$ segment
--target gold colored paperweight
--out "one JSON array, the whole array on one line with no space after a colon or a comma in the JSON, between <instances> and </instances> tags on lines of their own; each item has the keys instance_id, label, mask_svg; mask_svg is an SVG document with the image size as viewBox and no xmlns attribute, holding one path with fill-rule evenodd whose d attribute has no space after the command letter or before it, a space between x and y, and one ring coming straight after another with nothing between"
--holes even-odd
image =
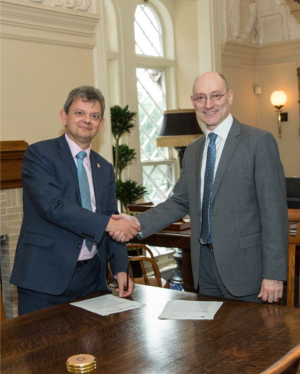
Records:
<instances>
[{"instance_id":1,"label":"gold colored paperweight","mask_svg":"<svg viewBox=\"0 0 300 374\"><path fill-rule=\"evenodd\" d=\"M87 354L80 354L69 357L66 363L66 368L68 372L73 373L89 373L93 371L97 368L97 364L96 359L94 356Z\"/></svg>"}]
</instances>

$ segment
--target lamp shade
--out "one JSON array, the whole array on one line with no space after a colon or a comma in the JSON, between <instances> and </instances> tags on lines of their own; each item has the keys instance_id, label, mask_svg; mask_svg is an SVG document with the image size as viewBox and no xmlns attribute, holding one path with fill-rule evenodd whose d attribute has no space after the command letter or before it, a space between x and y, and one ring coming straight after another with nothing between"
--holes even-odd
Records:
<instances>
[{"instance_id":1,"label":"lamp shade","mask_svg":"<svg viewBox=\"0 0 300 374\"><path fill-rule=\"evenodd\" d=\"M287 99L287 95L282 91L274 91L271 96L270 99L271 102L273 106L278 107L278 106L282 107L286 103Z\"/></svg>"},{"instance_id":2,"label":"lamp shade","mask_svg":"<svg viewBox=\"0 0 300 374\"><path fill-rule=\"evenodd\" d=\"M156 145L159 147L185 147L193 141L203 134L203 133L197 121L196 114L194 109L178 109L176 110L165 111L164 114L163 124L159 135L156 139Z\"/></svg>"}]
</instances>

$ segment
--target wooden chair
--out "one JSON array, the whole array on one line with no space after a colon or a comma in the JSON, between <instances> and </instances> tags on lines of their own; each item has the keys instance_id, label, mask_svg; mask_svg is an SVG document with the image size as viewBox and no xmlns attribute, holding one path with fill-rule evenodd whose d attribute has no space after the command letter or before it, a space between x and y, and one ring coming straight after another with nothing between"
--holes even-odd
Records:
<instances>
[{"instance_id":1,"label":"wooden chair","mask_svg":"<svg viewBox=\"0 0 300 374\"><path fill-rule=\"evenodd\" d=\"M165 280L161 278L160 271L156 263L155 258L150 248L145 245L141 244L127 244L126 246L128 250L132 249L136 250L137 255L132 256L128 256L129 262L130 276L133 281L138 284L142 284L154 286L159 287L170 288L169 283ZM134 262L139 262L140 268L142 273L142 277L135 277L132 265L130 265ZM144 261L148 262L151 264L154 276L148 276L144 263ZM145 256L142 254L142 250L148 253L150 257Z\"/></svg>"},{"instance_id":2,"label":"wooden chair","mask_svg":"<svg viewBox=\"0 0 300 374\"><path fill-rule=\"evenodd\" d=\"M295 286L296 268L297 246L300 246L300 209L288 209L289 226L292 223L296 223L296 231L295 235L289 235L288 244L288 269L287 290L287 306L294 307L295 303ZM300 306L300 280L299 281L299 289L298 302L298 306ZM299 278L300 279L300 275Z\"/></svg>"},{"instance_id":3,"label":"wooden chair","mask_svg":"<svg viewBox=\"0 0 300 374\"><path fill-rule=\"evenodd\" d=\"M299 344L291 350L273 365L264 371L259 374L296 374L300 363L300 344Z\"/></svg>"},{"instance_id":4,"label":"wooden chair","mask_svg":"<svg viewBox=\"0 0 300 374\"><path fill-rule=\"evenodd\" d=\"M143 256L143 250L149 254L151 258L155 261L155 257L154 257L153 253L150 248L143 244L126 244L127 250L129 250L129 251L133 249L136 250L137 255L141 256L142 254Z\"/></svg>"},{"instance_id":5,"label":"wooden chair","mask_svg":"<svg viewBox=\"0 0 300 374\"><path fill-rule=\"evenodd\" d=\"M160 272L158 267L155 261L152 259L148 257L144 256L128 256L129 262L130 276L133 281L138 284L142 284L160 287L162 287L162 284ZM138 261L142 270L142 274L144 276L141 278L135 278L131 263ZM144 261L151 263L154 274L154 278L147 275L144 264Z\"/></svg>"}]
</instances>

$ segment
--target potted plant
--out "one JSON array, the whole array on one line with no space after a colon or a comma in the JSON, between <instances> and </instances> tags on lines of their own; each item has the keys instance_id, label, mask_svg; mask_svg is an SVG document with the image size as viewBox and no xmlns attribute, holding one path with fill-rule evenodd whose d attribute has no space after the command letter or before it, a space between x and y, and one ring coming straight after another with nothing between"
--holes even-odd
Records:
<instances>
[{"instance_id":1,"label":"potted plant","mask_svg":"<svg viewBox=\"0 0 300 374\"><path fill-rule=\"evenodd\" d=\"M135 149L130 148L125 144L120 144L120 140L123 135L127 133L130 134L131 130L135 127L135 121L134 119L137 113L130 110L127 105L123 108L117 105L111 107L111 119L112 133L115 139L115 145L113 145L113 161L115 170L116 186L116 196L118 201L119 199L121 206L121 212L128 212L128 205L133 204L144 196L145 196L147 192L146 188L131 179L127 179L126 181L122 181L121 176L123 168L124 169L129 165L136 160L136 154Z\"/></svg>"}]
</instances>

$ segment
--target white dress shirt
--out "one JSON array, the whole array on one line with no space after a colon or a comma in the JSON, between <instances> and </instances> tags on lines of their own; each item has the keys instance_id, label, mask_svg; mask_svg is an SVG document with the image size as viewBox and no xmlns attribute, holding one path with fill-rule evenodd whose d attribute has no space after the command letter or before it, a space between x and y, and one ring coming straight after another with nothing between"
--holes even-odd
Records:
<instances>
[{"instance_id":1,"label":"white dress shirt","mask_svg":"<svg viewBox=\"0 0 300 374\"><path fill-rule=\"evenodd\" d=\"M77 159L76 155L81 151L86 152L87 156L83 160L83 164L86 171L89 184L90 194L91 199L92 211L95 212L96 210L96 206L92 175L90 159L90 154L91 148L83 150L73 141L69 138L67 134L65 134L66 139L70 148L74 161L77 168ZM93 258L98 251L96 245L93 245L91 252L88 249L84 239L81 250L79 254L78 261L85 260Z\"/></svg>"},{"instance_id":2,"label":"white dress shirt","mask_svg":"<svg viewBox=\"0 0 300 374\"><path fill-rule=\"evenodd\" d=\"M202 205L203 196L204 188L204 180L206 164L209 139L208 135L213 132L218 135L215 142L216 146L216 158L214 172L214 177L215 177L218 166L222 153L227 137L233 122L233 118L230 113L227 118L220 124L216 127L214 131L209 131L206 127L205 136L206 138L202 161L201 170L201 184L200 189L201 207Z\"/></svg>"}]
</instances>

